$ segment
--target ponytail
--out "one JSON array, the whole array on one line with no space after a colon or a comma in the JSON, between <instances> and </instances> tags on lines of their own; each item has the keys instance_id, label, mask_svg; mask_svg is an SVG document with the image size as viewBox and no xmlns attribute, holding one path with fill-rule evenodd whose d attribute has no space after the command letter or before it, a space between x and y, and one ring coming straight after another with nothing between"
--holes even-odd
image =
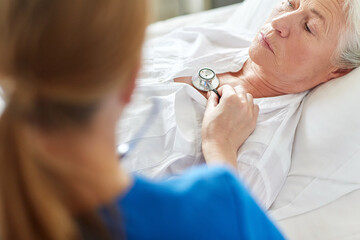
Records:
<instances>
[{"instance_id":1,"label":"ponytail","mask_svg":"<svg viewBox=\"0 0 360 240\"><path fill-rule=\"evenodd\" d=\"M69 179L76 180L70 166L66 165L60 159L48 157L44 154L37 141L37 137L34 131L34 122L25 114L14 111L15 107L10 103L0 118L0 239L5 240L28 240L47 239L51 240L78 239L110 239L108 231L104 226L95 209L90 209L86 212L74 214L69 197L73 192ZM93 107L83 109L83 114L88 115L89 108L92 112ZM61 110L73 112L73 108L67 109L62 105ZM40 124L44 121L35 117L35 122ZM57 125L48 119L50 126Z\"/></svg>"},{"instance_id":2,"label":"ponytail","mask_svg":"<svg viewBox=\"0 0 360 240\"><path fill-rule=\"evenodd\" d=\"M65 205L57 195L56 190L49 179L39 161L36 161L33 149L29 128L23 119L18 119L7 107L0 118L0 224L0 229L1 239L5 240L10 239L14 240L21 239L35 240L38 239L76 239L77 232L71 216Z\"/></svg>"}]
</instances>

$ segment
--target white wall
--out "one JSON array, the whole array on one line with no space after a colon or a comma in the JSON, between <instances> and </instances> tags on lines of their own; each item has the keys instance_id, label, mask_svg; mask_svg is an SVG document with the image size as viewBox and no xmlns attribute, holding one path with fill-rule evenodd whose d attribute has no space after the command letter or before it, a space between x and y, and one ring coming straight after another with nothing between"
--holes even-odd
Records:
<instances>
[{"instance_id":1,"label":"white wall","mask_svg":"<svg viewBox=\"0 0 360 240\"><path fill-rule=\"evenodd\" d=\"M183 3L187 11L187 13L190 13L202 11L210 8L210 1L202 0L182 0Z\"/></svg>"},{"instance_id":2,"label":"white wall","mask_svg":"<svg viewBox=\"0 0 360 240\"><path fill-rule=\"evenodd\" d=\"M163 20L169 18L185 14L197 12L205 10L210 9L211 5L211 0L150 0L153 14L153 21Z\"/></svg>"}]
</instances>

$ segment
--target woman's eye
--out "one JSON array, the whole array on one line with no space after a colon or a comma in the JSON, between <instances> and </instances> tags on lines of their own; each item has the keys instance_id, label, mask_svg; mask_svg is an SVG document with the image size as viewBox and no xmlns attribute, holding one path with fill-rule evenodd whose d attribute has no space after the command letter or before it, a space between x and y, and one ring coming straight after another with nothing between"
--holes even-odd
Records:
<instances>
[{"instance_id":1,"label":"woman's eye","mask_svg":"<svg viewBox=\"0 0 360 240\"><path fill-rule=\"evenodd\" d=\"M305 30L310 33L312 33L310 28L309 28L308 24L305 24Z\"/></svg>"},{"instance_id":2,"label":"woman's eye","mask_svg":"<svg viewBox=\"0 0 360 240\"><path fill-rule=\"evenodd\" d=\"M294 7L294 5L290 2L292 1L288 0L288 5L292 10Z\"/></svg>"}]
</instances>

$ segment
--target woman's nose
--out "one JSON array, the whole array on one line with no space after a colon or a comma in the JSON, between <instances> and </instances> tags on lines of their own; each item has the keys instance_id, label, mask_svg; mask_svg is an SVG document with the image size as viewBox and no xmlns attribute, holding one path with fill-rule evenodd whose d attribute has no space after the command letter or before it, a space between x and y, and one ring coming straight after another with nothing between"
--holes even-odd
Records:
<instances>
[{"instance_id":1,"label":"woman's nose","mask_svg":"<svg viewBox=\"0 0 360 240\"><path fill-rule=\"evenodd\" d=\"M285 15L281 15L271 20L271 24L272 28L278 32L281 37L285 38L289 36L290 32L290 20L289 16Z\"/></svg>"}]
</instances>

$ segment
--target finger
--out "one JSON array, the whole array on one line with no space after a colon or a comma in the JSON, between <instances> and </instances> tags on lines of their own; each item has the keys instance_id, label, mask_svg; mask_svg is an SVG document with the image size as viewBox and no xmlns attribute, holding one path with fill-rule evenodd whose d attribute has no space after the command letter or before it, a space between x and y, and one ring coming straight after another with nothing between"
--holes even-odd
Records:
<instances>
[{"instance_id":1,"label":"finger","mask_svg":"<svg viewBox=\"0 0 360 240\"><path fill-rule=\"evenodd\" d=\"M254 106L253 98L252 94L248 93L246 93L246 97L248 105L248 107L251 111L252 113L253 111L253 104Z\"/></svg>"},{"instance_id":2,"label":"finger","mask_svg":"<svg viewBox=\"0 0 360 240\"><path fill-rule=\"evenodd\" d=\"M218 93L222 96L223 89L225 85L223 86L222 86L218 88L217 89Z\"/></svg>"},{"instance_id":3,"label":"finger","mask_svg":"<svg viewBox=\"0 0 360 240\"><path fill-rule=\"evenodd\" d=\"M234 89L238 97L240 98L241 102L245 103L249 102L247 100L246 93L242 87L240 86L236 86Z\"/></svg>"},{"instance_id":4,"label":"finger","mask_svg":"<svg viewBox=\"0 0 360 240\"><path fill-rule=\"evenodd\" d=\"M229 85L224 85L218 89L218 92L222 97L229 96L235 93L235 92L234 88Z\"/></svg>"},{"instance_id":5,"label":"finger","mask_svg":"<svg viewBox=\"0 0 360 240\"><path fill-rule=\"evenodd\" d=\"M215 93L219 99L221 98L220 93L219 95L218 91L215 89L210 90Z\"/></svg>"},{"instance_id":6,"label":"finger","mask_svg":"<svg viewBox=\"0 0 360 240\"><path fill-rule=\"evenodd\" d=\"M215 93L211 92L208 92L207 108L212 108L217 106L219 102L219 98L218 97Z\"/></svg>"},{"instance_id":7,"label":"finger","mask_svg":"<svg viewBox=\"0 0 360 240\"><path fill-rule=\"evenodd\" d=\"M246 93L246 97L248 102L253 104L253 98L252 94L248 93Z\"/></svg>"},{"instance_id":8,"label":"finger","mask_svg":"<svg viewBox=\"0 0 360 240\"><path fill-rule=\"evenodd\" d=\"M259 113L259 106L256 104L254 104L254 109L253 113L256 119L258 117Z\"/></svg>"},{"instance_id":9,"label":"finger","mask_svg":"<svg viewBox=\"0 0 360 240\"><path fill-rule=\"evenodd\" d=\"M246 92L244 88L243 87L238 85L239 86L234 87L235 92L239 95L240 94L244 94Z\"/></svg>"}]
</instances>

